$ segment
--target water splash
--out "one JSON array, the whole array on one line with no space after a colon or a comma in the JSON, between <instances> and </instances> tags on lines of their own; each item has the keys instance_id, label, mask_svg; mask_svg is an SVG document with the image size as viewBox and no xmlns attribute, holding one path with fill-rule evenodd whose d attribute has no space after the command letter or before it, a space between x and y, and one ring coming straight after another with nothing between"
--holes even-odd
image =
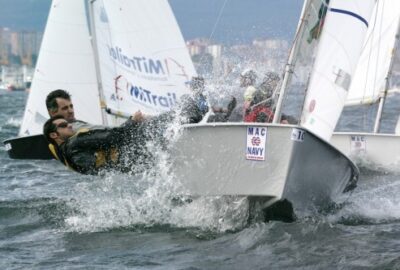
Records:
<instances>
[{"instance_id":1,"label":"water splash","mask_svg":"<svg viewBox=\"0 0 400 270\"><path fill-rule=\"evenodd\" d=\"M363 177L358 187L352 195L343 195L343 207L333 214L328 216L328 219L333 222L341 222L347 224L377 224L398 221L400 220L400 197L398 196L400 189L399 175L389 175L385 173L369 172L369 175Z\"/></svg>"},{"instance_id":2,"label":"water splash","mask_svg":"<svg viewBox=\"0 0 400 270\"><path fill-rule=\"evenodd\" d=\"M73 192L74 201L70 202L70 206L77 211L65 219L66 228L71 231L86 232L101 231L124 227L133 227L138 225L146 227L152 227L162 225L168 225L179 228L195 227L200 229L221 232L243 228L247 223L248 205L247 200L243 198L208 197L190 198L178 194L185 194L184 189L172 173L169 153L164 149L160 149L159 145L151 141L147 143L147 148L153 155L155 165L141 174L127 174L108 172L102 177L98 177L92 182L84 182L77 184ZM168 128L165 136L171 146L181 135L180 119L175 119Z\"/></svg>"}]
</instances>

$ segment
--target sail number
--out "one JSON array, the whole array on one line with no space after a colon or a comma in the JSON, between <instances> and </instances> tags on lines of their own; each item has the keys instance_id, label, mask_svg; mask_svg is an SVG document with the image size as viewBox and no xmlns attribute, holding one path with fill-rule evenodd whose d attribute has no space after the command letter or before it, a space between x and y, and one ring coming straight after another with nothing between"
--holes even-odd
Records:
<instances>
[{"instance_id":1,"label":"sail number","mask_svg":"<svg viewBox=\"0 0 400 270\"><path fill-rule=\"evenodd\" d=\"M291 140L299 142L303 142L304 140L305 135L305 131L300 129L295 128L292 130L291 139Z\"/></svg>"},{"instance_id":2,"label":"sail number","mask_svg":"<svg viewBox=\"0 0 400 270\"><path fill-rule=\"evenodd\" d=\"M355 152L366 151L366 137L362 135L354 135L350 137L351 139L351 149L350 149L352 153Z\"/></svg>"}]
</instances>

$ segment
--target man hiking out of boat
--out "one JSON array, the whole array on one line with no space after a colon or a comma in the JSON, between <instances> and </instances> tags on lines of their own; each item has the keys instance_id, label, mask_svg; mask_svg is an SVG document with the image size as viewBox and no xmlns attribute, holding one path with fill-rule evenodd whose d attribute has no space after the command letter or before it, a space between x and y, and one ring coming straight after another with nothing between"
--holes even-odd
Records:
<instances>
[{"instance_id":1,"label":"man hiking out of boat","mask_svg":"<svg viewBox=\"0 0 400 270\"><path fill-rule=\"evenodd\" d=\"M196 77L192 77L190 84L190 87L192 91L194 99L200 111L205 115L210 109L210 107L205 94L205 82L204 77L198 76ZM216 106L210 106L213 113L207 120L207 122L226 122L230 116L233 110L236 106L237 102L235 97L232 97L227 107L227 108L220 107Z\"/></svg>"},{"instance_id":2,"label":"man hiking out of boat","mask_svg":"<svg viewBox=\"0 0 400 270\"><path fill-rule=\"evenodd\" d=\"M155 159L148 145L150 142L154 147L154 149L166 149L168 143L165 137L165 133L169 125L174 119L179 119L180 124L187 123L196 123L200 121L204 115L200 111L192 98L187 98L182 101L182 108L153 117L144 117L140 112L136 112L130 120L118 127L98 129L81 128L77 131L74 131L71 124L61 116L55 116L46 121L43 128L43 133L50 144L49 146L54 156L66 166L80 173L87 174L97 174L102 171L111 169L124 172L140 172L152 165Z\"/></svg>"}]
</instances>

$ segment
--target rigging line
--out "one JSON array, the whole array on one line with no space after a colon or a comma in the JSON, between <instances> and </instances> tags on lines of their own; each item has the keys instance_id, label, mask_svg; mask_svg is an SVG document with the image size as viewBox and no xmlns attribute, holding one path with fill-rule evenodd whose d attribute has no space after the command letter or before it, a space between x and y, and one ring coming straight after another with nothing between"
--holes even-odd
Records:
<instances>
[{"instance_id":1,"label":"rigging line","mask_svg":"<svg viewBox=\"0 0 400 270\"><path fill-rule=\"evenodd\" d=\"M223 12L225 8L226 4L229 0L224 0L224 2L220 10L219 9L219 13L215 23L209 37L209 39L210 41L213 37L219 23L221 19ZM200 59L200 63L202 63L204 59L205 55L204 53Z\"/></svg>"},{"instance_id":2,"label":"rigging line","mask_svg":"<svg viewBox=\"0 0 400 270\"><path fill-rule=\"evenodd\" d=\"M222 14L225 8L226 4L228 1L229 0L225 0L220 10L216 21L214 25L211 33L209 38L210 40L213 36L219 23L222 16Z\"/></svg>"}]
</instances>

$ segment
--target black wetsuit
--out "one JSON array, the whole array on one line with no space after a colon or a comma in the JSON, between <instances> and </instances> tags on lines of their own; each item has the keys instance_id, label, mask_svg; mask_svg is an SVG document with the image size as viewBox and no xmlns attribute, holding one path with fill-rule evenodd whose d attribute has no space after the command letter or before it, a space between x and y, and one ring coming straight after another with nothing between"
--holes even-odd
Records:
<instances>
[{"instance_id":1,"label":"black wetsuit","mask_svg":"<svg viewBox=\"0 0 400 270\"><path fill-rule=\"evenodd\" d=\"M152 154L147 147L147 143L151 141L159 149L165 149L168 143L165 138L165 132L168 126L173 120L176 113L172 111L139 123L131 121L128 121L119 127L99 129L81 129L73 136L68 139L58 147L59 160L72 169L83 174L96 174L103 170L107 170L112 169L124 172L130 171L135 172L140 172L152 165L154 161ZM202 120L203 114L196 106L193 106L193 99L181 111L182 123L196 123Z\"/></svg>"}]
</instances>

